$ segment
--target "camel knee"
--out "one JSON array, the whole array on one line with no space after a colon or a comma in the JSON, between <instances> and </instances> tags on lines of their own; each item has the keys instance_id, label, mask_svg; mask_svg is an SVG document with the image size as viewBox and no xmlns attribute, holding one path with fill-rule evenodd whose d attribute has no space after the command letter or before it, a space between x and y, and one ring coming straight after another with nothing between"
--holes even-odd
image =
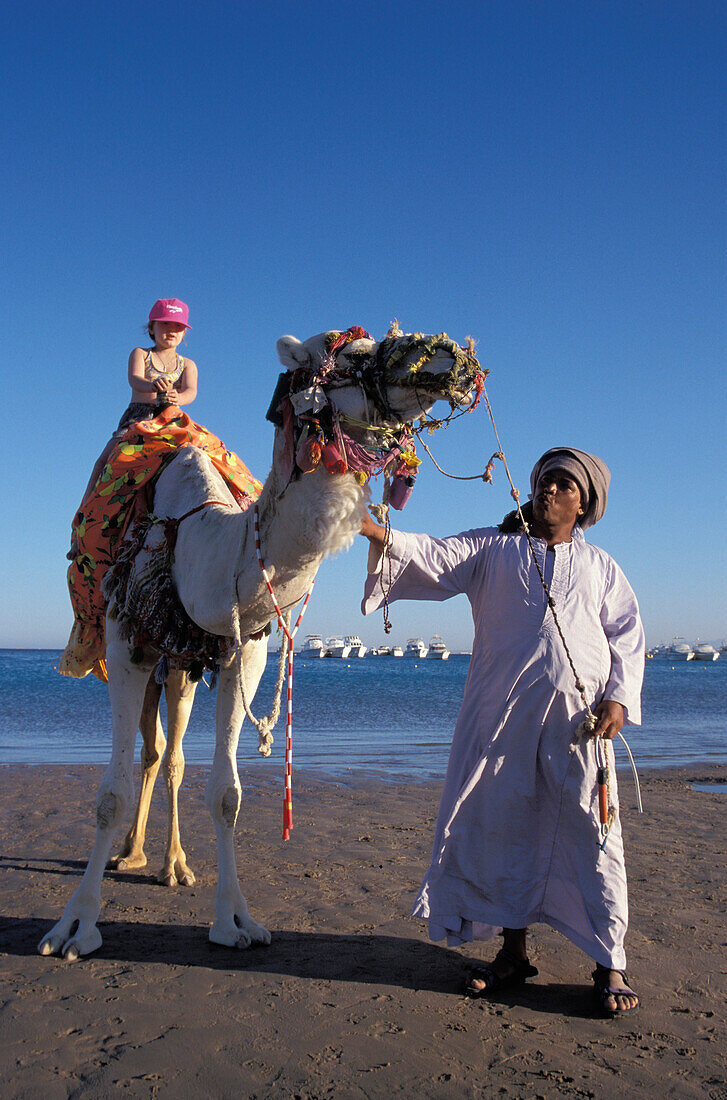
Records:
<instances>
[{"instance_id":1,"label":"camel knee","mask_svg":"<svg viewBox=\"0 0 727 1100\"><path fill-rule=\"evenodd\" d=\"M157 767L160 761L166 747L166 742L163 735L158 735L152 745L143 740L141 751L141 764L144 771Z\"/></svg>"},{"instance_id":2,"label":"camel knee","mask_svg":"<svg viewBox=\"0 0 727 1100\"><path fill-rule=\"evenodd\" d=\"M97 799L96 810L97 828L104 830L113 829L120 823L125 807L125 799L118 793L108 789L99 792Z\"/></svg>"},{"instance_id":3,"label":"camel knee","mask_svg":"<svg viewBox=\"0 0 727 1100\"><path fill-rule=\"evenodd\" d=\"M179 787L183 778L185 763L185 758L180 748L172 751L167 751L163 761L163 769L166 783L168 787Z\"/></svg>"},{"instance_id":4,"label":"camel knee","mask_svg":"<svg viewBox=\"0 0 727 1100\"><path fill-rule=\"evenodd\" d=\"M241 804L241 789L233 785L220 790L207 799L208 807L215 821L229 828L234 828Z\"/></svg>"}]
</instances>

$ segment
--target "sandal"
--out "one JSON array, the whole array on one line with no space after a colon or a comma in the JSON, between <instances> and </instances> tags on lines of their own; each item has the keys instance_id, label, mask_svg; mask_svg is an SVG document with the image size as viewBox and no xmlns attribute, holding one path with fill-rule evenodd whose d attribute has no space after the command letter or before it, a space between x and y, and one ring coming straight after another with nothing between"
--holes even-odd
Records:
<instances>
[{"instance_id":1,"label":"sandal","mask_svg":"<svg viewBox=\"0 0 727 1100\"><path fill-rule=\"evenodd\" d=\"M614 971L620 974L626 984L624 988L615 988L609 985L609 976L611 968L604 967L599 964L592 973L592 977L594 984L594 995L599 1005L603 1016L607 1018L615 1018L638 1013L640 1005L637 1000L637 1005L627 1008L611 1008L606 1005L606 1001L610 997L618 998L620 996L629 995L638 998L638 994L631 988L625 971Z\"/></svg>"},{"instance_id":2,"label":"sandal","mask_svg":"<svg viewBox=\"0 0 727 1100\"><path fill-rule=\"evenodd\" d=\"M470 973L465 988L466 995L472 998L477 998L488 996L494 992L524 984L527 979L538 975L538 970L530 963L529 959L519 959L503 947L498 953L490 966L474 968ZM507 965L510 970L501 976L493 968L499 961ZM473 985L474 981L483 981L487 984L481 989Z\"/></svg>"}]
</instances>

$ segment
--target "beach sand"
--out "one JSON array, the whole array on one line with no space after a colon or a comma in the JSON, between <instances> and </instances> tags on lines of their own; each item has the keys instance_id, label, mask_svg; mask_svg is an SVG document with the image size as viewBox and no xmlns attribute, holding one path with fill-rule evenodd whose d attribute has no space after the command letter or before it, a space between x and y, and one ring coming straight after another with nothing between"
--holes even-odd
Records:
<instances>
[{"instance_id":1,"label":"beach sand","mask_svg":"<svg viewBox=\"0 0 727 1100\"><path fill-rule=\"evenodd\" d=\"M726 794L690 790L691 781L727 782L727 768L696 767L642 775L645 813L637 815L630 775L620 779L630 890L629 975L644 1001L639 1015L613 1022L594 1017L588 960L562 937L541 925L533 929L530 952L541 974L524 988L473 1002L460 993L468 961L491 959L499 941L453 950L428 942L425 926L407 915L428 860L439 791L438 784L391 784L355 776L347 784L300 772L294 780L295 829L287 845L280 839L281 785L276 770L258 767L242 778L244 802L237 828L239 876L252 914L274 933L271 946L238 952L208 944L216 875L213 827L203 802L205 769L189 768L182 791L183 843L198 880L194 887L169 890L156 883L165 834L164 787L158 783L148 834L148 869L106 875L100 926L105 943L95 956L72 963L37 955L37 945L77 885L93 841L95 790L103 769L90 766L8 766L0 768L1 895L0 1069L4 1097L389 1097L694 1097L727 1098Z\"/></svg>"}]
</instances>

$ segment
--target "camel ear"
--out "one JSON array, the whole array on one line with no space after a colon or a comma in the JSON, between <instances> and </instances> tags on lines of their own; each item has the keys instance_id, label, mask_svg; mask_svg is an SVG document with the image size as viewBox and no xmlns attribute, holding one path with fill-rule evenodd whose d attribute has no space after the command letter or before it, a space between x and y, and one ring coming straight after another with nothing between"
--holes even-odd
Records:
<instances>
[{"instance_id":1,"label":"camel ear","mask_svg":"<svg viewBox=\"0 0 727 1100\"><path fill-rule=\"evenodd\" d=\"M277 342L277 351L281 363L289 369L294 369L309 365L311 358L310 352L303 343L293 336L287 335L281 337Z\"/></svg>"}]
</instances>

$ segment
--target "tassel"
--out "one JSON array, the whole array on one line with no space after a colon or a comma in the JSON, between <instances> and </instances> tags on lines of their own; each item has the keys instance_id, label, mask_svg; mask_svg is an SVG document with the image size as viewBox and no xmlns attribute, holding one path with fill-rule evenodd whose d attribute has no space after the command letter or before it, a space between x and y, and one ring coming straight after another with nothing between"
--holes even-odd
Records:
<instances>
[{"instance_id":1,"label":"tassel","mask_svg":"<svg viewBox=\"0 0 727 1100\"><path fill-rule=\"evenodd\" d=\"M202 661L196 660L192 662L189 672L189 680L194 683L197 683L202 678L204 671L204 665Z\"/></svg>"},{"instance_id":2,"label":"tassel","mask_svg":"<svg viewBox=\"0 0 727 1100\"><path fill-rule=\"evenodd\" d=\"M322 460L327 470L331 474L344 474L347 470L347 465L338 448L334 443L331 442L324 445L322 449Z\"/></svg>"},{"instance_id":3,"label":"tassel","mask_svg":"<svg viewBox=\"0 0 727 1100\"><path fill-rule=\"evenodd\" d=\"M169 673L169 664L167 656L163 655L158 664L155 673L155 680L158 685L163 685L166 683Z\"/></svg>"},{"instance_id":4,"label":"tassel","mask_svg":"<svg viewBox=\"0 0 727 1100\"><path fill-rule=\"evenodd\" d=\"M411 476L403 476L396 474L392 481L389 494L389 503L391 507L397 510L402 510L408 501L412 493L415 479Z\"/></svg>"},{"instance_id":5,"label":"tassel","mask_svg":"<svg viewBox=\"0 0 727 1100\"><path fill-rule=\"evenodd\" d=\"M322 449L319 441L314 435L308 435L299 447L296 456L296 463L303 473L310 473L318 467L321 461L322 455Z\"/></svg>"}]
</instances>

